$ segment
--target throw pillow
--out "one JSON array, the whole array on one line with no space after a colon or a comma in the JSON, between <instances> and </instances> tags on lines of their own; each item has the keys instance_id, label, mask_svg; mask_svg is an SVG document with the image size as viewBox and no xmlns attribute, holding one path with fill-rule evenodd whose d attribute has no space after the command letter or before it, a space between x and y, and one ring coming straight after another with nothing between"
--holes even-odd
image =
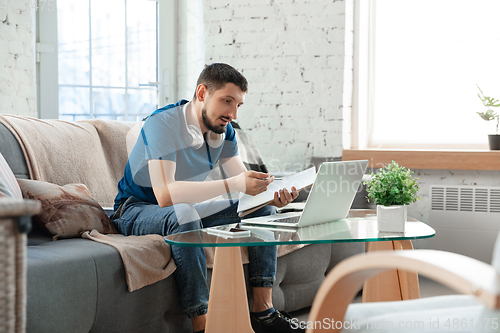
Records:
<instances>
[{"instance_id":1,"label":"throw pillow","mask_svg":"<svg viewBox=\"0 0 500 333\"><path fill-rule=\"evenodd\" d=\"M87 187L82 184L70 184L62 186L50 183L40 181L21 179L18 180L23 196L27 198L41 201L42 206L42 210L40 214L34 217L34 220L47 232L53 236L53 240L60 238L68 238L80 236L84 231L90 231L94 229L104 234L117 233L117 232L109 218L103 209L92 197Z\"/></svg>"},{"instance_id":2,"label":"throw pillow","mask_svg":"<svg viewBox=\"0 0 500 333\"><path fill-rule=\"evenodd\" d=\"M13 173L10 168L6 161L0 152L0 197L8 197L13 198L22 199L21 191Z\"/></svg>"}]
</instances>

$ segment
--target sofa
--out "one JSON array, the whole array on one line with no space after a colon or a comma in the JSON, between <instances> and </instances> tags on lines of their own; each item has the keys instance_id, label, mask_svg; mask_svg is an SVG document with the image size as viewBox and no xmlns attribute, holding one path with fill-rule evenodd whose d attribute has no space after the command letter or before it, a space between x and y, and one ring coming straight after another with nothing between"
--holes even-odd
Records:
<instances>
[{"instance_id":1,"label":"sofa","mask_svg":"<svg viewBox=\"0 0 500 333\"><path fill-rule=\"evenodd\" d=\"M54 241L34 222L28 235L27 256L27 310L26 331L39 333L120 332L192 332L191 322L183 313L180 306L178 289L173 274L163 280L132 292L127 289L124 266L118 251L113 247L82 238L59 239ZM364 251L364 243L311 244L278 259L276 280L273 290L273 301L275 308L287 311L293 311L311 306L316 292L328 272L341 260ZM30 179L30 175L24 154L19 142L7 127L0 123L0 151L17 178ZM118 167L118 173L122 173L127 159L123 159ZM63 167L72 168L71 163L80 163L76 160L71 160ZM245 274L248 278L248 270L245 264ZM50 154L61 154L58 150ZM109 197L114 197L115 193L109 193ZM244 147L246 151L252 151L248 147ZM248 293L250 303L252 293ZM116 142L126 143L125 139ZM88 184L96 183L89 179ZM210 269L208 275L209 281L211 274Z\"/></svg>"}]
</instances>

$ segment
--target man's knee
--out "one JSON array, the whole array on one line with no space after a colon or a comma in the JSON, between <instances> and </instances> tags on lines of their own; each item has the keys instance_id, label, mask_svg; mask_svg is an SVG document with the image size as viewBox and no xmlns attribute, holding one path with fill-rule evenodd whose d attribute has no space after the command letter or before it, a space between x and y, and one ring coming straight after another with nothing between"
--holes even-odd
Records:
<instances>
[{"instance_id":1,"label":"man's knee","mask_svg":"<svg viewBox=\"0 0 500 333\"><path fill-rule=\"evenodd\" d=\"M174 212L172 219L169 224L171 227L170 233L174 233L195 230L201 229L202 225L201 220L196 210L192 205L188 204L177 204L173 206Z\"/></svg>"},{"instance_id":2,"label":"man's knee","mask_svg":"<svg viewBox=\"0 0 500 333\"><path fill-rule=\"evenodd\" d=\"M263 216L272 215L276 214L276 208L273 206L267 205L263 207L259 210L259 216Z\"/></svg>"},{"instance_id":3,"label":"man's knee","mask_svg":"<svg viewBox=\"0 0 500 333\"><path fill-rule=\"evenodd\" d=\"M276 214L276 210L274 206L267 205L251 213L246 217L249 218L264 216L272 215Z\"/></svg>"}]
</instances>

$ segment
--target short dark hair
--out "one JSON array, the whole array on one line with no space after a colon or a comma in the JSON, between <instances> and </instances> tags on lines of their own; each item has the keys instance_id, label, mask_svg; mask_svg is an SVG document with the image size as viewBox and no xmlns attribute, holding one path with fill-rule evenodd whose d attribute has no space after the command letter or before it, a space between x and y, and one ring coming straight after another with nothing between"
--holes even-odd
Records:
<instances>
[{"instance_id":1,"label":"short dark hair","mask_svg":"<svg viewBox=\"0 0 500 333\"><path fill-rule=\"evenodd\" d=\"M217 90L222 88L226 83L232 83L239 87L245 94L248 90L248 83L245 77L241 73L231 66L227 64L221 63L214 63L205 67L199 76L197 81L196 90L200 84L206 85L207 90L211 93ZM196 91L195 89L193 100L197 100Z\"/></svg>"}]
</instances>

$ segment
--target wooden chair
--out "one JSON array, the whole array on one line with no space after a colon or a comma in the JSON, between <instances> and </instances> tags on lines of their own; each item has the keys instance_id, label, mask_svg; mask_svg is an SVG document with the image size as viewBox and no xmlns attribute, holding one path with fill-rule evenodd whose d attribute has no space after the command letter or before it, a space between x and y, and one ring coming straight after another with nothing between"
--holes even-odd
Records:
<instances>
[{"instance_id":1,"label":"wooden chair","mask_svg":"<svg viewBox=\"0 0 500 333\"><path fill-rule=\"evenodd\" d=\"M500 235L499 233L493 255L492 265L458 254L436 250L382 251L356 255L341 262L331 271L319 289L312 306L309 317L307 333L326 332L438 332L446 330L450 332L500 332ZM390 269L396 269L414 272L432 279L457 291L460 295L441 296L405 301L350 304L353 299L362 286L365 280Z\"/></svg>"}]
</instances>

